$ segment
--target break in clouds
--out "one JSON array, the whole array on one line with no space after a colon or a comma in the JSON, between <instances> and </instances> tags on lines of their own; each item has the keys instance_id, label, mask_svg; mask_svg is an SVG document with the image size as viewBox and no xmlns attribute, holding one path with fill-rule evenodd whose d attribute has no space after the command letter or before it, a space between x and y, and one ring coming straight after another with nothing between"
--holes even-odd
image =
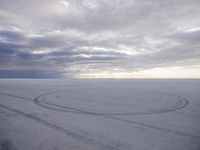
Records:
<instances>
[{"instance_id":1,"label":"break in clouds","mask_svg":"<svg viewBox=\"0 0 200 150\"><path fill-rule=\"evenodd\" d=\"M7 0L0 0L0 73L2 76L13 77L78 77L96 74L131 73L151 70L157 68L194 68L199 71L200 65L200 0L149 0L145 1L137 0L44 0L19 0L15 1Z\"/></svg>"}]
</instances>

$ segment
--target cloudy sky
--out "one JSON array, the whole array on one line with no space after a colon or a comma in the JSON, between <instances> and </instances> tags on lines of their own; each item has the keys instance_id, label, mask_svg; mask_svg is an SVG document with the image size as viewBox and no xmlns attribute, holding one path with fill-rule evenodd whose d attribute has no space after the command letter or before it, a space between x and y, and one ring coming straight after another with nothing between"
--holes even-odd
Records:
<instances>
[{"instance_id":1,"label":"cloudy sky","mask_svg":"<svg viewBox=\"0 0 200 150\"><path fill-rule=\"evenodd\" d=\"M90 78L94 77L99 78L163 78L200 78L200 0L101 0L0 0L0 77L30 77L43 78L47 77L64 78L72 77L79 78Z\"/></svg>"}]
</instances>

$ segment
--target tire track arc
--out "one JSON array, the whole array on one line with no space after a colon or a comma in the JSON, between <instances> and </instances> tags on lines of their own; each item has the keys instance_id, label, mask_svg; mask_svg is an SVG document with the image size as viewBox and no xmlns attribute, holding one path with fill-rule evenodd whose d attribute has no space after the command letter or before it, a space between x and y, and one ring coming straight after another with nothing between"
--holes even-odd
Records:
<instances>
[{"instance_id":1,"label":"tire track arc","mask_svg":"<svg viewBox=\"0 0 200 150\"><path fill-rule=\"evenodd\" d=\"M107 113L91 111L86 110L75 107L68 106L64 105L61 105L49 102L42 102L41 99L45 97L55 93L60 93L58 92L48 92L50 93L45 93L38 96L34 99L33 98L34 103L44 108L53 110L57 111L73 113L80 114L97 115L102 116L100 115L107 116L105 115L112 116L120 116L137 115L153 115L157 114L166 113L174 111L181 109L185 107L189 104L189 101L187 99L177 95L168 93L160 92L156 92L161 94L170 96L174 98L175 99L175 103L165 108L159 109L150 110L146 111L128 112L119 113L117 112L112 113ZM55 96L58 97L58 95Z\"/></svg>"}]
</instances>

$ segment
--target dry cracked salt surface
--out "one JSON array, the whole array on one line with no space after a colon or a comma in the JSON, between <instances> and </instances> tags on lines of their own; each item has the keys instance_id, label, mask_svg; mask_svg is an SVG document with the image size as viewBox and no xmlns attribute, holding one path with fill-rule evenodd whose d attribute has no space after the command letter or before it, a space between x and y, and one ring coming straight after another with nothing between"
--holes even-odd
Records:
<instances>
[{"instance_id":1,"label":"dry cracked salt surface","mask_svg":"<svg viewBox=\"0 0 200 150\"><path fill-rule=\"evenodd\" d=\"M55 79L0 79L0 150L200 150L200 80L182 79L177 80L145 79L132 80L128 79L124 80L98 79L69 80Z\"/></svg>"}]
</instances>

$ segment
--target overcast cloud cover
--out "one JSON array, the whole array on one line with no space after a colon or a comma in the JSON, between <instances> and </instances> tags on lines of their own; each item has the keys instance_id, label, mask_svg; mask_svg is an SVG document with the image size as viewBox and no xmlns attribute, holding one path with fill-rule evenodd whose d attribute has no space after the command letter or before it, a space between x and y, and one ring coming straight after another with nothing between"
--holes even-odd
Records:
<instances>
[{"instance_id":1,"label":"overcast cloud cover","mask_svg":"<svg viewBox=\"0 0 200 150\"><path fill-rule=\"evenodd\" d=\"M200 0L102 0L5 0L0 0L0 77L84 77L137 77L139 76L144 77L150 73L154 72L159 74L162 70L170 75L170 71L178 73L180 70L181 77L200 77ZM188 70L191 73L187 74Z\"/></svg>"}]
</instances>

